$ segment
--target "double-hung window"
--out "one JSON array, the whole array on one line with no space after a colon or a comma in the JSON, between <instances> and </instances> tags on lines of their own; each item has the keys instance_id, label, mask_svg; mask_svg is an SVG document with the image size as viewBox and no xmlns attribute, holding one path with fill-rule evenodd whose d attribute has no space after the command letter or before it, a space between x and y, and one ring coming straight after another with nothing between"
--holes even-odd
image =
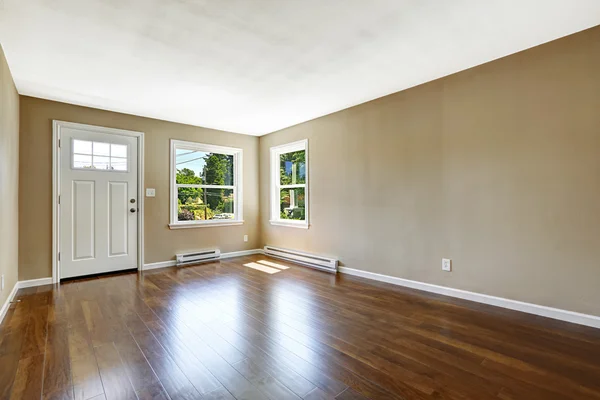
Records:
<instances>
[{"instance_id":1,"label":"double-hung window","mask_svg":"<svg viewBox=\"0 0 600 400\"><path fill-rule=\"evenodd\" d=\"M171 196L170 229L226 225L237 225L243 223L242 172L242 150L240 149L175 140L171 140Z\"/></svg>"},{"instance_id":2,"label":"double-hung window","mask_svg":"<svg viewBox=\"0 0 600 400\"><path fill-rule=\"evenodd\" d=\"M271 158L271 215L270 220L271 224L303 228L308 228L308 140L304 140L270 148Z\"/></svg>"}]
</instances>

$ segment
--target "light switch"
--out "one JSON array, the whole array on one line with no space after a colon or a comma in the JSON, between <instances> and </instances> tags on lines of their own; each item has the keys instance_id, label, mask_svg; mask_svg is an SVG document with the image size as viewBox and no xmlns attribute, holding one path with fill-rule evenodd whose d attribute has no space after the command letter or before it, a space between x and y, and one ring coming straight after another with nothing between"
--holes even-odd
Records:
<instances>
[{"instance_id":1,"label":"light switch","mask_svg":"<svg viewBox=\"0 0 600 400\"><path fill-rule=\"evenodd\" d=\"M155 197L155 188L147 188L146 191L146 197Z\"/></svg>"}]
</instances>

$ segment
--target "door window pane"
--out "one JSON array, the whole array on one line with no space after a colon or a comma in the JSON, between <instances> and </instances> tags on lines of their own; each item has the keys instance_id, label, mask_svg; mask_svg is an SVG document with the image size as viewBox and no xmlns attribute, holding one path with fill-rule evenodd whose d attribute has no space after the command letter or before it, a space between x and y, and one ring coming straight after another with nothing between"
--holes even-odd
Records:
<instances>
[{"instance_id":1,"label":"door window pane","mask_svg":"<svg viewBox=\"0 0 600 400\"><path fill-rule=\"evenodd\" d=\"M92 156L90 155L85 155L75 154L73 157L73 167L76 168L82 168L80 169L88 168L92 168Z\"/></svg>"},{"instance_id":2,"label":"door window pane","mask_svg":"<svg viewBox=\"0 0 600 400\"><path fill-rule=\"evenodd\" d=\"M127 155L128 145L111 144L111 157L127 158L128 154Z\"/></svg>"},{"instance_id":3,"label":"door window pane","mask_svg":"<svg viewBox=\"0 0 600 400\"><path fill-rule=\"evenodd\" d=\"M304 150L281 154L280 157L280 184L285 185L302 184L306 183L306 171L305 150Z\"/></svg>"},{"instance_id":4,"label":"door window pane","mask_svg":"<svg viewBox=\"0 0 600 400\"><path fill-rule=\"evenodd\" d=\"M73 140L72 152L73 162L73 168L78 169L90 169L103 170L124 171L128 171L128 145L106 143L102 142L96 142L80 140Z\"/></svg>"},{"instance_id":5,"label":"door window pane","mask_svg":"<svg viewBox=\"0 0 600 400\"><path fill-rule=\"evenodd\" d=\"M125 158L111 157L110 161L111 163L111 168L112 170L123 171L127 171L127 159Z\"/></svg>"},{"instance_id":6,"label":"door window pane","mask_svg":"<svg viewBox=\"0 0 600 400\"><path fill-rule=\"evenodd\" d=\"M109 169L110 163L110 157L95 156L94 154L93 159L93 167L96 169L100 169L105 170Z\"/></svg>"},{"instance_id":7,"label":"door window pane","mask_svg":"<svg viewBox=\"0 0 600 400\"><path fill-rule=\"evenodd\" d=\"M109 143L95 142L93 144L93 155L96 156L110 156L110 145Z\"/></svg>"},{"instance_id":8,"label":"door window pane","mask_svg":"<svg viewBox=\"0 0 600 400\"><path fill-rule=\"evenodd\" d=\"M92 142L88 141L77 140L73 140L73 153L80 154L86 154L91 155L92 153Z\"/></svg>"}]
</instances>

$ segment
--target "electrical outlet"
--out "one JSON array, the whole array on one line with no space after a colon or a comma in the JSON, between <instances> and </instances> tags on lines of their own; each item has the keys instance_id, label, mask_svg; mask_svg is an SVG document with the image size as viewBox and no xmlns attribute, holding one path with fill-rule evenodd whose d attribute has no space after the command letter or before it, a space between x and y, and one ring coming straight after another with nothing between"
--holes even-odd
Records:
<instances>
[{"instance_id":1,"label":"electrical outlet","mask_svg":"<svg viewBox=\"0 0 600 400\"><path fill-rule=\"evenodd\" d=\"M248 242L248 235L244 235L244 242Z\"/></svg>"},{"instance_id":2,"label":"electrical outlet","mask_svg":"<svg viewBox=\"0 0 600 400\"><path fill-rule=\"evenodd\" d=\"M445 271L450 272L452 269L452 264L451 259L442 259L442 270Z\"/></svg>"},{"instance_id":3,"label":"electrical outlet","mask_svg":"<svg viewBox=\"0 0 600 400\"><path fill-rule=\"evenodd\" d=\"M155 189L153 188L147 188L146 191L146 197L155 197Z\"/></svg>"}]
</instances>

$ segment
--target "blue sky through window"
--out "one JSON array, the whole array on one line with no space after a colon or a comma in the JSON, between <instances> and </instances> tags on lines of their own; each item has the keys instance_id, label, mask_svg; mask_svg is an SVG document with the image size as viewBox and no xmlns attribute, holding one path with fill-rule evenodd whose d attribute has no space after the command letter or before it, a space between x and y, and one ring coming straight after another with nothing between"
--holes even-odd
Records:
<instances>
[{"instance_id":1,"label":"blue sky through window","mask_svg":"<svg viewBox=\"0 0 600 400\"><path fill-rule=\"evenodd\" d=\"M291 161L285 161L285 171L286 175L292 175L292 170L293 162ZM301 178L305 178L305 164L300 162L299 167L299 172L298 176Z\"/></svg>"},{"instance_id":2,"label":"blue sky through window","mask_svg":"<svg viewBox=\"0 0 600 400\"><path fill-rule=\"evenodd\" d=\"M195 176L201 176L205 163L204 157L208 154L204 152L185 149L176 149L176 169L179 170L186 168L190 169L194 171Z\"/></svg>"}]
</instances>

